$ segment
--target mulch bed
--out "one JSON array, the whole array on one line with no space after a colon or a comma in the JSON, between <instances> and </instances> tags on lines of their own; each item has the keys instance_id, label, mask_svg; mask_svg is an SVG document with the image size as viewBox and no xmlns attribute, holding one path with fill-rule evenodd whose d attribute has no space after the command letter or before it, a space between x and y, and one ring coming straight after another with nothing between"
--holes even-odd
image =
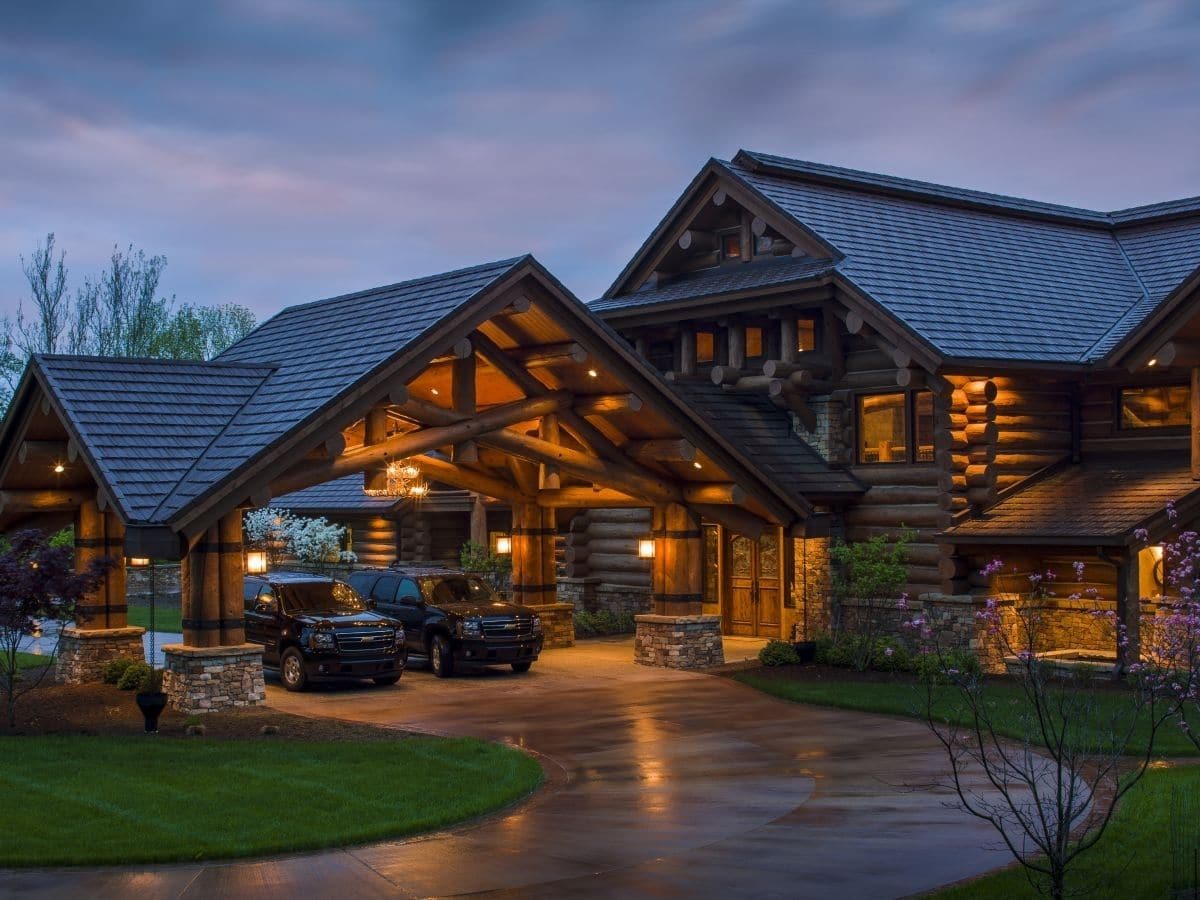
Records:
<instances>
[{"instance_id":1,"label":"mulch bed","mask_svg":"<svg viewBox=\"0 0 1200 900\"><path fill-rule=\"evenodd\" d=\"M0 735L130 735L143 733L143 719L134 699L135 693L106 684L67 685L53 683L48 672L45 681L18 700L16 729L7 727L7 710L0 711ZM229 740L262 739L266 728L271 739L315 741L343 740L362 741L399 740L411 734L401 730L292 715L265 706L216 712L198 716L187 716L168 707L159 718L159 736L186 737L186 726L199 722L204 728L204 738ZM28 675L37 676L36 669Z\"/></svg>"},{"instance_id":2,"label":"mulch bed","mask_svg":"<svg viewBox=\"0 0 1200 900\"><path fill-rule=\"evenodd\" d=\"M732 677L736 675L749 675L766 680L797 681L814 682L828 681L841 683L850 682L914 684L918 682L917 676L907 673L870 671L860 672L854 669L813 664L768 667L764 666L717 673L726 677Z\"/></svg>"}]
</instances>

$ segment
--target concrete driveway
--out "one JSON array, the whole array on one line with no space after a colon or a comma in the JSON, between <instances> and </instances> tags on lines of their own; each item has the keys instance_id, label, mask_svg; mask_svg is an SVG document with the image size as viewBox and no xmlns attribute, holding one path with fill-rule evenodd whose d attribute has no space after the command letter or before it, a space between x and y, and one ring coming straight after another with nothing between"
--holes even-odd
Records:
<instances>
[{"instance_id":1,"label":"concrete driveway","mask_svg":"<svg viewBox=\"0 0 1200 900\"><path fill-rule=\"evenodd\" d=\"M442 681L422 670L410 671L396 689L347 688L291 696L269 682L269 703L288 711L506 741L541 754L551 774L549 786L530 802L472 826L416 839L258 862L44 873L0 872L0 891L54 895L223 896L438 896L485 892L516 896L611 896L896 897L924 891L1006 863L988 827L947 805L949 793L926 789L944 771L942 753L919 722L788 704L718 677L635 667L628 640L587 641L574 649L547 652L529 674L516 676L504 669Z\"/></svg>"}]
</instances>

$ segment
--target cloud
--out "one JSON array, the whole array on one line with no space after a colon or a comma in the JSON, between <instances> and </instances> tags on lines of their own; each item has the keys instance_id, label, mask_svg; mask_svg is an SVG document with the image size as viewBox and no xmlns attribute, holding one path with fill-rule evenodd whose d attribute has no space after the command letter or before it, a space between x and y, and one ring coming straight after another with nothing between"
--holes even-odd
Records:
<instances>
[{"instance_id":1,"label":"cloud","mask_svg":"<svg viewBox=\"0 0 1200 900\"><path fill-rule=\"evenodd\" d=\"M266 316L281 305L532 250L584 299L601 292L709 155L729 157L739 146L1080 205L1113 208L1200 192L1199 130L1200 16L1188 2L902 2L898 0L797 4L772 0L579 3L380 3L227 2L186 6L152 3L10 3L0 37L0 310L13 307L23 287L17 255L53 229L78 276L102 264L113 244L134 242L170 259L163 286L194 302L246 301Z\"/></svg>"}]
</instances>

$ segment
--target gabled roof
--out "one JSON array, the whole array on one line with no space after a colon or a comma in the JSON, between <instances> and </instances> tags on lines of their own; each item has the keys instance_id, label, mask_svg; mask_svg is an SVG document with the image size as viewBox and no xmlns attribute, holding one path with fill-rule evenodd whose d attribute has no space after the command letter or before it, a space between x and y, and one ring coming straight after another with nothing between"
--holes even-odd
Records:
<instances>
[{"instance_id":1,"label":"gabled roof","mask_svg":"<svg viewBox=\"0 0 1200 900\"><path fill-rule=\"evenodd\" d=\"M1099 360L1135 329L1200 266L1200 197L1107 213L886 176L742 150L731 163L713 159L702 173L748 190L794 227L802 228L832 250L831 273L836 283L876 305L903 331L944 359L1084 364ZM665 219L603 299L592 304L597 310L614 316L640 304L667 302L627 283L637 264L670 225ZM685 298L694 283L685 280L661 289ZM688 189L691 194L712 183L699 176ZM687 193L672 207L675 214L686 207ZM770 277L746 271L744 279Z\"/></svg>"},{"instance_id":2,"label":"gabled roof","mask_svg":"<svg viewBox=\"0 0 1200 900\"><path fill-rule=\"evenodd\" d=\"M339 396L403 351L423 333L470 302L529 258L520 257L286 308L222 354L217 361L273 365L272 374L230 421L157 510L156 517L165 521L203 491L231 473L309 417L338 400Z\"/></svg>"},{"instance_id":3,"label":"gabled roof","mask_svg":"<svg viewBox=\"0 0 1200 900\"><path fill-rule=\"evenodd\" d=\"M272 366L237 363L182 362L161 360L34 355L30 370L42 381L84 453L91 453L93 464L112 500L123 510L126 521L147 521L191 465L210 445L273 372Z\"/></svg>"},{"instance_id":4,"label":"gabled roof","mask_svg":"<svg viewBox=\"0 0 1200 900\"><path fill-rule=\"evenodd\" d=\"M1123 544L1129 541L1135 528L1144 527L1163 514L1168 501L1182 502L1199 489L1192 478L1189 459L1184 455L1163 453L1091 457L1047 475L982 513L946 531L947 538L956 543L1018 543L1035 540L1041 543L1080 544Z\"/></svg>"},{"instance_id":5,"label":"gabled roof","mask_svg":"<svg viewBox=\"0 0 1200 900\"><path fill-rule=\"evenodd\" d=\"M675 393L707 419L711 427L742 452L781 489L801 498L833 499L854 497L865 492L866 486L846 470L833 468L793 431L790 416L776 407L761 393L739 393L701 380L668 382Z\"/></svg>"}]
</instances>

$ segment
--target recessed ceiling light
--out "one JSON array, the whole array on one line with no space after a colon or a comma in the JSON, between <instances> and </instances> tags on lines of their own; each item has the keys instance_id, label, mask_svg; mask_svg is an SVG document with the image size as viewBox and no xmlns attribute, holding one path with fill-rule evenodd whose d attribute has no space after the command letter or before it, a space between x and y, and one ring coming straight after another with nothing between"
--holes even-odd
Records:
<instances>
[{"instance_id":1,"label":"recessed ceiling light","mask_svg":"<svg viewBox=\"0 0 1200 900\"><path fill-rule=\"evenodd\" d=\"M698 461L694 461L693 465L695 469L702 469L702 464Z\"/></svg>"},{"instance_id":2,"label":"recessed ceiling light","mask_svg":"<svg viewBox=\"0 0 1200 900\"><path fill-rule=\"evenodd\" d=\"M1157 358L1149 360L1148 365L1150 367L1157 365Z\"/></svg>"},{"instance_id":3,"label":"recessed ceiling light","mask_svg":"<svg viewBox=\"0 0 1200 900\"><path fill-rule=\"evenodd\" d=\"M438 396L440 392L437 388L432 388L431 390L431 394L435 396Z\"/></svg>"},{"instance_id":4,"label":"recessed ceiling light","mask_svg":"<svg viewBox=\"0 0 1200 900\"><path fill-rule=\"evenodd\" d=\"M57 463L54 467L54 473L61 474L65 472L65 466L61 463Z\"/></svg>"},{"instance_id":5,"label":"recessed ceiling light","mask_svg":"<svg viewBox=\"0 0 1200 900\"><path fill-rule=\"evenodd\" d=\"M598 377L598 371L595 369L588 369L588 375L593 378Z\"/></svg>"}]
</instances>

